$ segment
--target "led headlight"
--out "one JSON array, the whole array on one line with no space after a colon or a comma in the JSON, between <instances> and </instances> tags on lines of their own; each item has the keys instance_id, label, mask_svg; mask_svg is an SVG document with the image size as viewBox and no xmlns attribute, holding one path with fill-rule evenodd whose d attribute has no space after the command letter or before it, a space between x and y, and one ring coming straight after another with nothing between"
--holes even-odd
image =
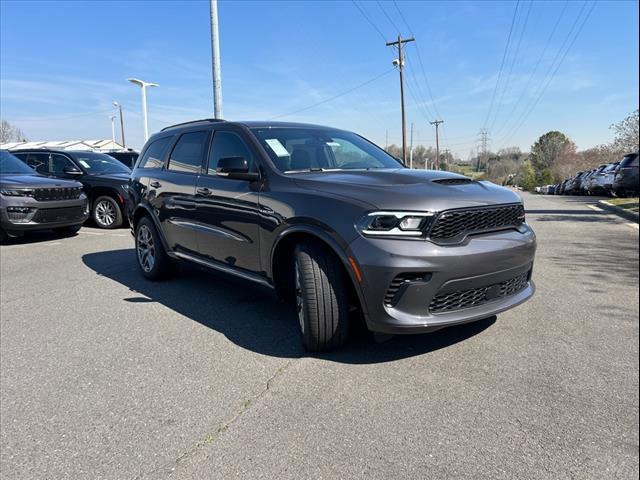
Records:
<instances>
[{"instance_id":1,"label":"led headlight","mask_svg":"<svg viewBox=\"0 0 640 480\"><path fill-rule=\"evenodd\" d=\"M4 196L33 196L34 194L33 190L27 189L0 189L0 194Z\"/></svg>"},{"instance_id":2,"label":"led headlight","mask_svg":"<svg viewBox=\"0 0 640 480\"><path fill-rule=\"evenodd\" d=\"M434 216L434 212L388 212L373 212L367 215L360 220L357 225L358 229L362 234L372 236L394 236L417 237L422 236Z\"/></svg>"}]
</instances>

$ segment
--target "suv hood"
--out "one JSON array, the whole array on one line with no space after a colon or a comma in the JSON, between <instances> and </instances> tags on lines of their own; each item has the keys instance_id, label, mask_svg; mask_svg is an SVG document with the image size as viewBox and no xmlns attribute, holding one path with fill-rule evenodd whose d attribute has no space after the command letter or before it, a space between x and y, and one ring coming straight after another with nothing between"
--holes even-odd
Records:
<instances>
[{"instance_id":1,"label":"suv hood","mask_svg":"<svg viewBox=\"0 0 640 480\"><path fill-rule=\"evenodd\" d=\"M66 188L83 187L81 183L71 180L60 179L33 174L2 174L0 182L0 185L5 188L45 188L66 187Z\"/></svg>"},{"instance_id":2,"label":"suv hood","mask_svg":"<svg viewBox=\"0 0 640 480\"><path fill-rule=\"evenodd\" d=\"M512 203L521 203L520 195L508 189L485 181L473 181L464 176L442 171L418 170L404 168L361 171L313 172L296 174L295 183L302 188L312 189L365 202L385 210L412 210L419 211L430 210L439 211L451 209Z\"/></svg>"},{"instance_id":3,"label":"suv hood","mask_svg":"<svg viewBox=\"0 0 640 480\"><path fill-rule=\"evenodd\" d=\"M101 180L109 182L124 183L129 183L130 173L107 173L105 174L89 174L86 176L96 180Z\"/></svg>"}]
</instances>

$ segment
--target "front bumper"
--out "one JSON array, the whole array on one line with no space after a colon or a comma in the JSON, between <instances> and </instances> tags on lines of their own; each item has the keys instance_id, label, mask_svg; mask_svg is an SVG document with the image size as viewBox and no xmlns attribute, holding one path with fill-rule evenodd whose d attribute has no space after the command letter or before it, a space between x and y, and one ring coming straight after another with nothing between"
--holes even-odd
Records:
<instances>
[{"instance_id":1,"label":"front bumper","mask_svg":"<svg viewBox=\"0 0 640 480\"><path fill-rule=\"evenodd\" d=\"M525 223L519 231L511 230L472 236L460 245L442 246L426 241L395 240L359 237L350 244L351 253L360 266L363 281L359 282L360 295L368 328L373 331L392 334L429 332L448 326L483 319L519 305L531 297L535 290L531 277L536 246L535 234ZM430 311L434 297L449 294L483 292L499 292L502 285L516 278L525 278L516 292L503 296L486 293L487 300L448 310ZM400 274L411 278L392 302L388 302L390 285Z\"/></svg>"},{"instance_id":2,"label":"front bumper","mask_svg":"<svg viewBox=\"0 0 640 480\"><path fill-rule=\"evenodd\" d=\"M83 193L78 199L49 201L37 201L30 197L3 197L0 206L0 225L6 232L18 232L51 229L83 224L89 218L89 207L87 197ZM11 215L11 209L28 209L28 213L24 213L24 218L16 219L17 214Z\"/></svg>"}]
</instances>

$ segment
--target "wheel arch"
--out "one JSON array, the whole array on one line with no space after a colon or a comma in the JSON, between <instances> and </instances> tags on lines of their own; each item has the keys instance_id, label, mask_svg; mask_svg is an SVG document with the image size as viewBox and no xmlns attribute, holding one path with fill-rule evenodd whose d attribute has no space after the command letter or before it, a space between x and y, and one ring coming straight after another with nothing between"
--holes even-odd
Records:
<instances>
[{"instance_id":1,"label":"wheel arch","mask_svg":"<svg viewBox=\"0 0 640 480\"><path fill-rule=\"evenodd\" d=\"M149 217L153 223L160 238L165 252L170 255L170 250L162 229L158 220L154 214L149 206L144 204L140 204L133 210L131 221L132 233L135 237L135 232L137 224L143 217Z\"/></svg>"},{"instance_id":2,"label":"wheel arch","mask_svg":"<svg viewBox=\"0 0 640 480\"><path fill-rule=\"evenodd\" d=\"M353 298L366 316L366 306L359 281L349 260L350 256L346 250L346 245L342 246L332 236L318 228L307 225L294 225L279 234L272 248L268 264L270 269L268 273L279 296L286 298L293 287L288 274L293 272L291 261L296 245L305 241L319 242L339 259L341 264Z\"/></svg>"}]
</instances>

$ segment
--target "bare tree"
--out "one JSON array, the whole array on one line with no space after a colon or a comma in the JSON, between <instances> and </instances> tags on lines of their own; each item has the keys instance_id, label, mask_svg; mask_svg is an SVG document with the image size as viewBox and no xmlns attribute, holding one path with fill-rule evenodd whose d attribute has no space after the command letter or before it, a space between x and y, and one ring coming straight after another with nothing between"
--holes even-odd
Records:
<instances>
[{"instance_id":1,"label":"bare tree","mask_svg":"<svg viewBox=\"0 0 640 480\"><path fill-rule=\"evenodd\" d=\"M615 136L612 146L619 154L623 155L628 153L637 152L639 147L639 111L638 109L619 122L610 126L610 128L614 130Z\"/></svg>"},{"instance_id":2,"label":"bare tree","mask_svg":"<svg viewBox=\"0 0 640 480\"><path fill-rule=\"evenodd\" d=\"M16 126L12 125L6 120L0 120L0 143L15 142L26 141L25 136L23 132Z\"/></svg>"}]
</instances>

